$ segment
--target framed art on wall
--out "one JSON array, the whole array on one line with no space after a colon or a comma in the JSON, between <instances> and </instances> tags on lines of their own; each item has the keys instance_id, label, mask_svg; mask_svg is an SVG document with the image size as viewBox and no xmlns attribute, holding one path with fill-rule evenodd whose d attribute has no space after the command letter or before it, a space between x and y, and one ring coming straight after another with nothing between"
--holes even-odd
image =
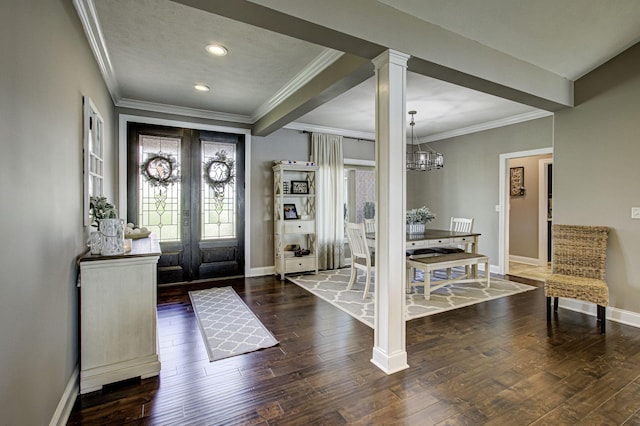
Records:
<instances>
[{"instance_id":1,"label":"framed art on wall","mask_svg":"<svg viewBox=\"0 0 640 426\"><path fill-rule=\"evenodd\" d=\"M524 196L525 192L524 181L524 166L518 167L510 167L510 196Z\"/></svg>"}]
</instances>

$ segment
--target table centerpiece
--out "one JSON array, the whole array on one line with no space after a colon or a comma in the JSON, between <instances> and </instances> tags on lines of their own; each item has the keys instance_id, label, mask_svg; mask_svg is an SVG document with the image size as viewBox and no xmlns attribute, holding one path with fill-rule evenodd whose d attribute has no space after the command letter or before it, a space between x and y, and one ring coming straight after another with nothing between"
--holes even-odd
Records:
<instances>
[{"instance_id":1,"label":"table centerpiece","mask_svg":"<svg viewBox=\"0 0 640 426\"><path fill-rule=\"evenodd\" d=\"M407 210L406 215L406 221L407 233L414 234L421 234L425 232L426 223L430 222L435 219L436 215L429 210L425 205L421 207Z\"/></svg>"}]
</instances>

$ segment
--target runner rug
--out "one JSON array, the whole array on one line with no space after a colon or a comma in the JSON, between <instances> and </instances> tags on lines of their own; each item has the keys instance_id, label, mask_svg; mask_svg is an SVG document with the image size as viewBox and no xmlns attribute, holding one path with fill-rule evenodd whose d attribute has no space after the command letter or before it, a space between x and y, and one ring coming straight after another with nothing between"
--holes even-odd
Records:
<instances>
[{"instance_id":1,"label":"runner rug","mask_svg":"<svg viewBox=\"0 0 640 426\"><path fill-rule=\"evenodd\" d=\"M210 361L217 360L274 346L279 343L274 337L258 319L231 287L222 287L188 292L198 321L200 330L205 342Z\"/></svg>"},{"instance_id":2,"label":"runner rug","mask_svg":"<svg viewBox=\"0 0 640 426\"><path fill-rule=\"evenodd\" d=\"M446 285L432 292L429 300L425 300L423 291L424 285L419 282L412 282L412 293L406 295L405 312L406 321L458 308L535 289L536 287L492 277L490 288L486 288L484 283L478 282L472 282ZM363 300L365 277L363 272L359 272L358 277L351 290L347 290L347 286L350 276L350 268L324 271L315 274L286 277L292 282L333 305L370 327L374 327L374 284L371 285L371 290L367 297ZM422 271L418 271L417 279L420 280Z\"/></svg>"}]
</instances>

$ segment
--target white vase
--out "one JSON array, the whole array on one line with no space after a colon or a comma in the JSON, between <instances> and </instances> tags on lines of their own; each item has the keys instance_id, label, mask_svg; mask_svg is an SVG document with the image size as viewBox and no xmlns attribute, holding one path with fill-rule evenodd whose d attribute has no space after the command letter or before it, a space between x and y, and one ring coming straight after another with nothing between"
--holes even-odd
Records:
<instances>
[{"instance_id":1,"label":"white vase","mask_svg":"<svg viewBox=\"0 0 640 426\"><path fill-rule=\"evenodd\" d=\"M412 234L424 234L425 230L425 224L423 223L411 223L406 225L407 231L407 233Z\"/></svg>"},{"instance_id":2,"label":"white vase","mask_svg":"<svg viewBox=\"0 0 640 426\"><path fill-rule=\"evenodd\" d=\"M90 252L92 255L101 254L102 244L102 240L101 233L98 231L91 231L90 236L88 242L87 242L90 249Z\"/></svg>"},{"instance_id":3,"label":"white vase","mask_svg":"<svg viewBox=\"0 0 640 426\"><path fill-rule=\"evenodd\" d=\"M101 255L116 255L125 253L124 246L124 219L101 219L99 228L102 238L102 242Z\"/></svg>"}]
</instances>

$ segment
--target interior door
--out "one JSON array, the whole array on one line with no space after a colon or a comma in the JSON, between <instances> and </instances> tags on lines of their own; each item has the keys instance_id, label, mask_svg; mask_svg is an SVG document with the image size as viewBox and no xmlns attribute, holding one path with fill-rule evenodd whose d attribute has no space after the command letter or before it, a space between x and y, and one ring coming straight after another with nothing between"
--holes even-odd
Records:
<instances>
[{"instance_id":1,"label":"interior door","mask_svg":"<svg viewBox=\"0 0 640 426\"><path fill-rule=\"evenodd\" d=\"M158 283L164 284L243 275L244 271L244 135L129 123L128 132L128 222L147 228L158 236L163 253L158 263Z\"/></svg>"}]
</instances>

